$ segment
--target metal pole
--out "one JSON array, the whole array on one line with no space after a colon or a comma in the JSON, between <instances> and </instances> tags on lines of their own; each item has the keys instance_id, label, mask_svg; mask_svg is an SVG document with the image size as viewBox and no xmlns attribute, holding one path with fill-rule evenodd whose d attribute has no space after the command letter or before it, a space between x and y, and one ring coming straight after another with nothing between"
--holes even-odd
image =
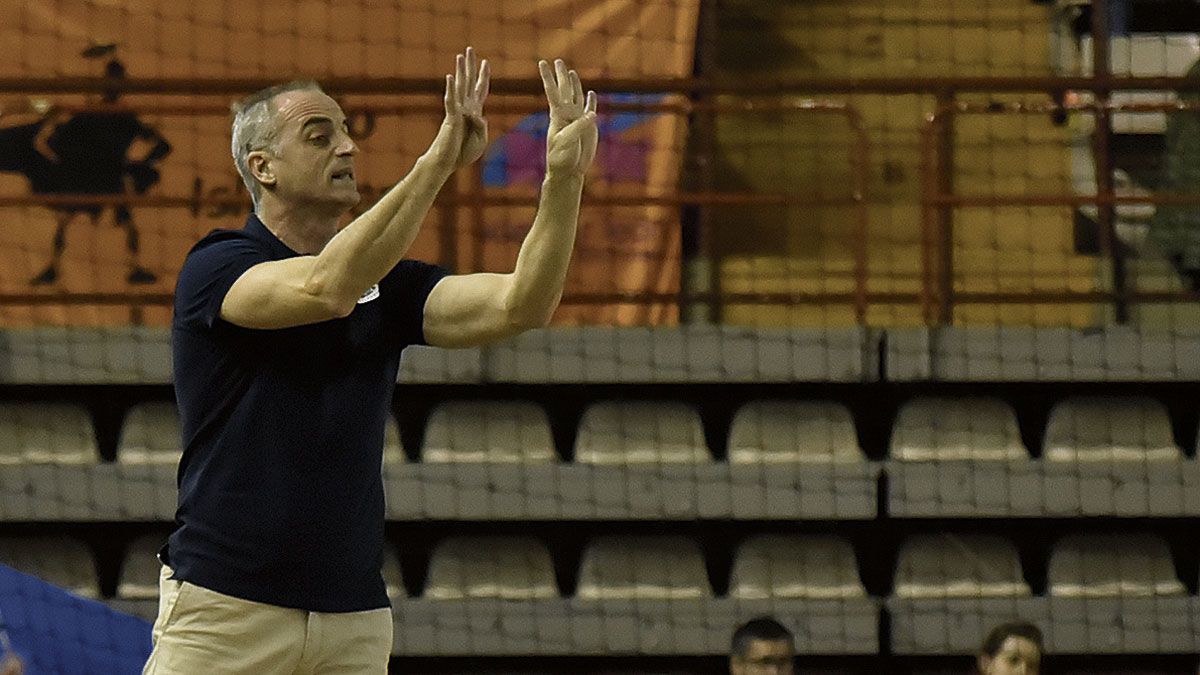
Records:
<instances>
[{"instance_id":1,"label":"metal pole","mask_svg":"<svg viewBox=\"0 0 1200 675\"><path fill-rule=\"evenodd\" d=\"M954 206L947 204L936 205L940 254L938 270L940 308L938 324L945 325L953 323L954 287ZM934 131L937 135L934 150L937 191L939 196L954 195L954 115L950 112L940 118ZM952 111L955 97L953 89L938 94L937 105L939 110Z\"/></svg>"},{"instance_id":2,"label":"metal pole","mask_svg":"<svg viewBox=\"0 0 1200 675\"><path fill-rule=\"evenodd\" d=\"M1112 153L1112 125L1111 114L1107 107L1111 91L1110 34L1109 24L1111 0L1095 0L1092 4L1091 24L1092 38L1093 83L1092 87L1097 103L1093 146L1098 195L1108 198L1114 191ZM1098 204L1098 224L1102 254L1110 257L1115 318L1118 325L1129 322L1125 262L1115 230L1115 206L1110 202Z\"/></svg>"},{"instance_id":3,"label":"metal pole","mask_svg":"<svg viewBox=\"0 0 1200 675\"><path fill-rule=\"evenodd\" d=\"M681 223L683 227L681 247L681 301L679 307L681 321L691 323L718 323L722 314L718 252L714 244L711 208L695 203L681 212ZM692 122L692 137L694 141L694 165L699 191L712 192L715 184L715 169L717 110L713 103L714 95L708 91L695 91L689 97L696 106ZM717 69L716 50L718 26L719 0L703 0L699 9L696 60L694 71L696 78L711 78ZM709 298L706 303L683 300L689 296Z\"/></svg>"}]
</instances>

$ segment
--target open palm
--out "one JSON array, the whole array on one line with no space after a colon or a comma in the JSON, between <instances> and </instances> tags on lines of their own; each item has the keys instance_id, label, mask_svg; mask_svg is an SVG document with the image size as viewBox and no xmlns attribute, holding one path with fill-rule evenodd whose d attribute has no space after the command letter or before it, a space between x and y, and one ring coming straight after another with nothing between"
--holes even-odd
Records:
<instances>
[{"instance_id":1,"label":"open palm","mask_svg":"<svg viewBox=\"0 0 1200 675\"><path fill-rule=\"evenodd\" d=\"M594 91L589 91L585 97L577 71L567 69L563 60L557 59L553 67L545 61L539 61L539 67L549 107L550 119L547 135L547 171L561 171L582 175L590 165L594 158L598 141L598 130L596 124L597 99Z\"/></svg>"},{"instance_id":2,"label":"open palm","mask_svg":"<svg viewBox=\"0 0 1200 675\"><path fill-rule=\"evenodd\" d=\"M485 151L488 141L488 125L483 113L483 105L488 95L490 84L490 65L486 59L479 61L472 47L467 47L465 54L457 54L455 73L447 76L445 101L446 119L443 125L449 125L457 144L457 154L455 158L455 168L461 168L479 159Z\"/></svg>"}]
</instances>

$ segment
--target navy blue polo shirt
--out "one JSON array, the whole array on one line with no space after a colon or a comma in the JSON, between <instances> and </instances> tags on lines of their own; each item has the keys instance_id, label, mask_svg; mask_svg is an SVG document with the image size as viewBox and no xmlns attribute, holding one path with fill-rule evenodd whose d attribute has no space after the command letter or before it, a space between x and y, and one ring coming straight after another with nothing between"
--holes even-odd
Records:
<instances>
[{"instance_id":1,"label":"navy blue polo shirt","mask_svg":"<svg viewBox=\"0 0 1200 675\"><path fill-rule=\"evenodd\" d=\"M385 518L381 466L385 422L390 410L402 348L423 342L423 308L431 289L447 274L443 268L415 261L402 261L343 318L280 330L249 330L224 321L218 314L226 293L242 273L259 263L297 256L252 214L243 230L214 230L191 249L177 280L172 331L175 386L184 450L178 473L179 499L175 529L163 554L178 579L245 600L320 612L361 611L389 606L381 570Z\"/></svg>"}]
</instances>

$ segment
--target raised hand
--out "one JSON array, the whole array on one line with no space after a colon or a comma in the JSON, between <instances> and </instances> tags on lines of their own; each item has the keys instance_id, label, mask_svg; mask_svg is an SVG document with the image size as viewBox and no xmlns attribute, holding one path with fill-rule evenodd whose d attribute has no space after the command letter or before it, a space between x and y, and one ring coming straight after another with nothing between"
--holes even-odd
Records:
<instances>
[{"instance_id":1,"label":"raised hand","mask_svg":"<svg viewBox=\"0 0 1200 675\"><path fill-rule=\"evenodd\" d=\"M561 172L581 176L587 169L594 158L598 141L598 130L596 124L597 97L594 91L589 91L585 97L577 71L567 69L562 59L556 59L553 67L545 61L539 61L539 67L549 107L550 119L547 135L547 173Z\"/></svg>"},{"instance_id":2,"label":"raised hand","mask_svg":"<svg viewBox=\"0 0 1200 675\"><path fill-rule=\"evenodd\" d=\"M444 150L451 158L455 169L465 166L479 159L486 148L488 140L488 125L483 113L483 105L488 95L490 84L490 66L487 60L479 61L472 47L468 47L464 54L457 54L455 72L446 76L446 90L444 99L446 116L441 131L446 134Z\"/></svg>"}]
</instances>

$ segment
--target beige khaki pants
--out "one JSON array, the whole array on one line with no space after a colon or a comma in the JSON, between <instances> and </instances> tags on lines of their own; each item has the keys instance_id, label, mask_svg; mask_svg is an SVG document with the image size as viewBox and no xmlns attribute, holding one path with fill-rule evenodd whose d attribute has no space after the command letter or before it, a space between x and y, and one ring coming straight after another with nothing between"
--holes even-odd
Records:
<instances>
[{"instance_id":1,"label":"beige khaki pants","mask_svg":"<svg viewBox=\"0 0 1200 675\"><path fill-rule=\"evenodd\" d=\"M142 675L172 675L277 674L281 675L386 674L392 644L393 628L391 612L386 608L361 612L335 613L309 612L239 599L188 583L170 580L172 571L164 565L160 577L159 613L153 627L153 649Z\"/></svg>"}]
</instances>

